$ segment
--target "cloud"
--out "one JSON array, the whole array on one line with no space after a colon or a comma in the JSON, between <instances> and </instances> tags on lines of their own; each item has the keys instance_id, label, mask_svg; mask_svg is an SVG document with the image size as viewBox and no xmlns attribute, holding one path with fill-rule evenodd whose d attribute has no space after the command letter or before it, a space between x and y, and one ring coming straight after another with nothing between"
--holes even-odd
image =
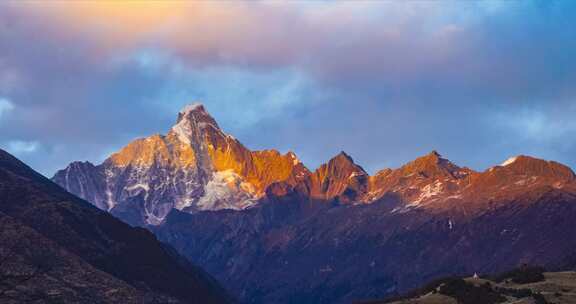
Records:
<instances>
[{"instance_id":1,"label":"cloud","mask_svg":"<svg viewBox=\"0 0 576 304\"><path fill-rule=\"evenodd\" d=\"M33 141L22 141L16 140L14 141L9 141L6 145L7 151L13 154L18 155L35 152L40 146L39 142Z\"/></svg>"},{"instance_id":2,"label":"cloud","mask_svg":"<svg viewBox=\"0 0 576 304\"><path fill-rule=\"evenodd\" d=\"M65 1L10 3L4 6L12 17L11 26L25 27L31 30L41 29L53 39L74 41L89 45L88 49L97 56L120 52L129 52L143 48L159 48L169 50L196 66L219 64L236 64L274 66L306 62L319 53L337 53L341 50L372 51L364 48L370 42L377 52L381 47L407 43L434 46L418 56L424 59L440 55L433 53L452 46L448 45L452 35L464 32L474 25L475 20L500 15L505 9L496 9L492 6L473 3L429 2L402 3L398 2L325 2L320 5L308 5L296 2L271 3L263 2L204 2L169 2L153 1L142 3L103 0L73 2ZM386 52L381 58L402 58L402 54ZM410 55L402 63L407 65L414 56ZM26 20L24 25L17 20ZM512 6L501 4L504 8ZM372 57L379 55L367 53Z\"/></svg>"},{"instance_id":3,"label":"cloud","mask_svg":"<svg viewBox=\"0 0 576 304\"><path fill-rule=\"evenodd\" d=\"M205 103L210 112L220 121L225 128L232 132L237 132L253 126L263 120L278 117L303 107L307 107L315 103L326 102L330 95L328 91L321 90L314 81L304 72L297 68L286 67L282 69L264 70L255 70L245 69L233 66L216 66L193 69L188 69L184 63L170 55L145 50L135 55L117 62L117 65L136 64L142 74L162 75L163 84L157 84L157 94L153 99L159 108L163 108L166 114L174 116L175 110L195 100Z\"/></svg>"},{"instance_id":4,"label":"cloud","mask_svg":"<svg viewBox=\"0 0 576 304\"><path fill-rule=\"evenodd\" d=\"M325 85L348 89L361 89L376 85L390 92L405 92L419 86L425 97L430 90L443 91L450 89L454 95L467 95L474 89L489 98L517 99L525 94L537 94L547 98L551 90L541 90L542 81L559 89L573 82L575 65L565 50L576 48L573 37L576 31L566 23L572 17L566 14L575 5L560 1L548 4L539 1L511 2L484 1L480 2L339 2L310 5L293 2L278 3L256 2L165 2L153 1L145 3L110 1L52 1L48 4L42 2L10 3L8 11L15 16L11 26L25 28L29 31L42 31L51 39L62 44L72 43L81 48L84 61L100 65L102 60L111 60L150 49L159 50L179 59L181 64L192 70L220 66L231 66L247 69L282 69L295 66ZM558 64L541 64L539 58Z\"/></svg>"},{"instance_id":5,"label":"cloud","mask_svg":"<svg viewBox=\"0 0 576 304\"><path fill-rule=\"evenodd\" d=\"M13 103L8 100L8 99L0 97L0 119L2 119L2 117L14 109L14 107Z\"/></svg>"}]
</instances>

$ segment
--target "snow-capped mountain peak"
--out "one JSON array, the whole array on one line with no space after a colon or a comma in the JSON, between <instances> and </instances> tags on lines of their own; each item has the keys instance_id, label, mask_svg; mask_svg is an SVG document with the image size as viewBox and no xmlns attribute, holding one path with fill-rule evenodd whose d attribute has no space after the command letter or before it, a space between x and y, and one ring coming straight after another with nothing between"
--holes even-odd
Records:
<instances>
[{"instance_id":1,"label":"snow-capped mountain peak","mask_svg":"<svg viewBox=\"0 0 576 304\"><path fill-rule=\"evenodd\" d=\"M179 112L179 113L184 115L190 112L195 111L201 111L205 112L205 109L203 103L199 102L195 102L184 106Z\"/></svg>"},{"instance_id":2,"label":"snow-capped mountain peak","mask_svg":"<svg viewBox=\"0 0 576 304\"><path fill-rule=\"evenodd\" d=\"M179 112L177 122L171 129L171 130L178 138L182 143L190 144L195 140L201 140L202 133L207 129L211 129L221 135L225 136L215 119L207 112L203 104L199 103L194 103L184 106Z\"/></svg>"},{"instance_id":3,"label":"snow-capped mountain peak","mask_svg":"<svg viewBox=\"0 0 576 304\"><path fill-rule=\"evenodd\" d=\"M240 210L254 206L270 184L281 181L289 181L292 185L310 173L303 166L294 153L281 154L274 150L258 151L250 151L234 138L224 133L202 104L195 103L186 106L179 111L176 124L171 128L167 135L155 135L133 141L98 166L72 166L57 173L53 179L68 190L88 200L100 208L114 213L123 218L129 218L132 224L140 225L147 224L156 225L161 224L166 216L173 209L189 212L204 210L233 209Z\"/></svg>"}]
</instances>

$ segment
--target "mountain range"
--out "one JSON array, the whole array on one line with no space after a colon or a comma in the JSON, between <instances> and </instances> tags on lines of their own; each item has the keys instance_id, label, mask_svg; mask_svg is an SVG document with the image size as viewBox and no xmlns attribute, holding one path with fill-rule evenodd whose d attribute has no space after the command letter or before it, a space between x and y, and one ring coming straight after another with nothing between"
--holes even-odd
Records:
<instances>
[{"instance_id":1,"label":"mountain range","mask_svg":"<svg viewBox=\"0 0 576 304\"><path fill-rule=\"evenodd\" d=\"M451 274L466 275L475 272L497 272L525 263L544 265L551 269L573 268L576 260L576 233L572 228L572 220L576 215L576 176L570 168L559 163L526 156L517 156L481 172L454 164L435 151L414 160L397 169L384 169L371 176L348 155L342 152L312 172L291 152L282 154L274 150L252 151L222 130L201 104L192 104L179 111L176 123L166 135L154 135L133 141L99 165L77 161L55 174L52 180L70 192L132 225L148 228L194 263L204 268L244 303L348 303L354 300L384 297L404 292L436 277Z\"/></svg>"}]
</instances>

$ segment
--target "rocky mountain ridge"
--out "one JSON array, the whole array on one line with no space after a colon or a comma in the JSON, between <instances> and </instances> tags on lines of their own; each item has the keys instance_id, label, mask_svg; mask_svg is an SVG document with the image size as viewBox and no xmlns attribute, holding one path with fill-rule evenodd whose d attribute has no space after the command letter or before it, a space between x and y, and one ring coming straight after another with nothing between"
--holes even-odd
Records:
<instances>
[{"instance_id":1,"label":"rocky mountain ridge","mask_svg":"<svg viewBox=\"0 0 576 304\"><path fill-rule=\"evenodd\" d=\"M560 189L576 189L574 172L569 168L560 164L523 156L512 158L501 165L479 172L457 166L434 151L397 169L384 169L371 176L348 155L342 152L312 172L305 167L292 152L283 155L274 150L251 151L230 135L225 134L201 104L191 104L179 111L177 122L166 135L157 135L135 140L97 166L87 162L74 162L53 177L54 181L72 193L91 202L99 208L130 219L132 223L140 225L160 225L172 209L190 212L225 209L240 210L255 206L268 192L273 194L276 189L298 191L313 200L334 201L344 204L365 204L377 201L386 195L397 195L403 202L392 212L403 212L412 208L461 208L469 212L481 205L513 197L529 187L551 186Z\"/></svg>"}]
</instances>

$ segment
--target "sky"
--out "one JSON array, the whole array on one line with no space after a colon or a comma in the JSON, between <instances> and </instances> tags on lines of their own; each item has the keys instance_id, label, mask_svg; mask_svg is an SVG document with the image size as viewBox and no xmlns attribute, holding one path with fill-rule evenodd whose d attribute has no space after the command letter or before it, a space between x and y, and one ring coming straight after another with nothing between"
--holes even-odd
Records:
<instances>
[{"instance_id":1,"label":"sky","mask_svg":"<svg viewBox=\"0 0 576 304\"><path fill-rule=\"evenodd\" d=\"M386 167L397 167L434 149L457 164L481 171L514 155L524 154L557 161L576 167L576 1L440 1L104 1L4 1L0 2L0 145L48 177L75 159L98 163L133 139L167 131L175 122L178 110L188 103L201 101L224 129L251 149L275 149L294 152L311 170L343 150L371 173Z\"/></svg>"}]
</instances>

